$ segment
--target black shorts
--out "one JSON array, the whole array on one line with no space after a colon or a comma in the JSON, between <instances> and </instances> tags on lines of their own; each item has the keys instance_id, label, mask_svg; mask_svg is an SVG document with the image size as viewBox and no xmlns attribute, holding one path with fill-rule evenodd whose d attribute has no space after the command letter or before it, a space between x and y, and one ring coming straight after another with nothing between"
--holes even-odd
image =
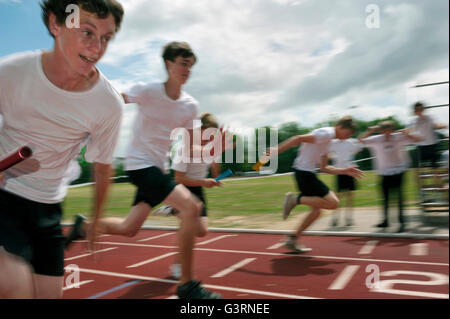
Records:
<instances>
[{"instance_id":1,"label":"black shorts","mask_svg":"<svg viewBox=\"0 0 450 319\"><path fill-rule=\"evenodd\" d=\"M199 186L194 186L196 187L190 186L186 186L186 188L190 190L201 202L202 200L203 205L202 214L201 212L201 217L207 217L206 201L204 196L203 187Z\"/></svg>"},{"instance_id":2,"label":"black shorts","mask_svg":"<svg viewBox=\"0 0 450 319\"><path fill-rule=\"evenodd\" d=\"M439 166L439 154L437 144L431 144L433 145L419 146L418 147L418 152L419 166L422 167L427 167L438 168Z\"/></svg>"},{"instance_id":3,"label":"black shorts","mask_svg":"<svg viewBox=\"0 0 450 319\"><path fill-rule=\"evenodd\" d=\"M349 191L353 191L356 189L356 185L355 180L353 177L346 175L337 175L336 178L336 188L337 192Z\"/></svg>"},{"instance_id":4,"label":"black shorts","mask_svg":"<svg viewBox=\"0 0 450 319\"><path fill-rule=\"evenodd\" d=\"M145 202L152 207L154 207L161 203L174 189L176 185L175 183L169 174L164 174L158 167L152 166L154 167L148 167L143 169L127 171L131 181L137 188L135 197L132 207L142 202Z\"/></svg>"},{"instance_id":5,"label":"black shorts","mask_svg":"<svg viewBox=\"0 0 450 319\"><path fill-rule=\"evenodd\" d=\"M31 201L0 189L0 246L10 253L24 258L33 268L35 274L50 276L57 276L59 277L64 275L64 250L65 238L63 235L60 223L62 215L61 204L47 204Z\"/></svg>"},{"instance_id":6,"label":"black shorts","mask_svg":"<svg viewBox=\"0 0 450 319\"><path fill-rule=\"evenodd\" d=\"M295 170L295 176L299 191L300 191L301 195L306 196L310 196L325 197L330 191L328 187L319 179L317 177L315 173L307 171Z\"/></svg>"}]
</instances>

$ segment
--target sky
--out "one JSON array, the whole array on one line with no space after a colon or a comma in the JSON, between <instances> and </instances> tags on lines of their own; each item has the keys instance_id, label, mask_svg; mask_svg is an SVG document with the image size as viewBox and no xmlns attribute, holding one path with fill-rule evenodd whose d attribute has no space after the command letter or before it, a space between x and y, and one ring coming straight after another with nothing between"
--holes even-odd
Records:
<instances>
[{"instance_id":1,"label":"sky","mask_svg":"<svg viewBox=\"0 0 450 319\"><path fill-rule=\"evenodd\" d=\"M449 84L420 88L410 88L415 85L449 80L449 1L445 0L229 0L121 0L125 10L123 25L98 67L120 92L139 82L165 82L166 74L161 57L162 46L171 41L187 41L199 58L184 89L199 101L200 111L214 113L221 123L237 130L267 126L277 127L285 122L296 122L303 127L312 127L322 122L348 115L365 121L393 115L405 124L412 120L411 104L420 99L428 105L449 104ZM41 20L38 0L0 0L0 57L23 51L52 48L53 42ZM135 106L124 106L124 118L117 155L123 157L136 111ZM426 110L436 121L448 124L448 107Z\"/></svg>"}]
</instances>

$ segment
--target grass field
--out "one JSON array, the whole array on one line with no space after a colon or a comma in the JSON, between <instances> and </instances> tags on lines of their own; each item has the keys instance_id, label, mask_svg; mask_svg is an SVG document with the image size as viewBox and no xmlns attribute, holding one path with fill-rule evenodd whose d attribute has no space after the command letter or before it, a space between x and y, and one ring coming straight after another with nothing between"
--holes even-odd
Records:
<instances>
[{"instance_id":1,"label":"grass field","mask_svg":"<svg viewBox=\"0 0 450 319\"><path fill-rule=\"evenodd\" d=\"M287 176L277 176L261 178L224 180L223 187L210 189L206 189L206 196L208 203L208 215L210 219L210 225L214 227L229 226L234 219L249 217L255 220L262 216L268 224L273 220L278 220L280 216L284 194L289 191L296 191L296 186L293 175ZM108 198L108 203L105 215L110 216L126 216L134 199L135 187L130 184L112 184ZM91 205L92 185L68 190L68 195L64 203L64 221L71 221L76 213L85 213L89 214ZM367 172L364 180L359 183L358 189L355 193L355 206L359 207L378 206L382 205L378 183L379 176L371 172ZM405 177L404 188L404 196L407 206L417 204L417 187L413 171L408 171ZM335 176L320 175L321 180L325 182L330 188L334 189ZM294 213L309 210L307 206L302 205L295 208ZM166 217L152 217L153 220L167 219ZM171 219L177 224L176 218Z\"/></svg>"}]
</instances>

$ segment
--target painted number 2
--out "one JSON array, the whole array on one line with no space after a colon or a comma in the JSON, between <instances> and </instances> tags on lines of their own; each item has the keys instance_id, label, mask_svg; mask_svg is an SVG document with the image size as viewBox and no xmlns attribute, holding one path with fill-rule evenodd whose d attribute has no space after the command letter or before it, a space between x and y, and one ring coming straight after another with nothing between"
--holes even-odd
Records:
<instances>
[{"instance_id":1,"label":"painted number 2","mask_svg":"<svg viewBox=\"0 0 450 319\"><path fill-rule=\"evenodd\" d=\"M414 271L398 270L393 270L391 271L387 271L380 273L380 277L393 277L403 275L408 275L423 276L429 278L429 281L413 280L401 280L397 279L387 280L380 280L376 286L370 290L373 292L404 295L411 296L434 298L438 298L449 299L449 294L427 292L413 291L408 290L394 289L394 285L402 284L405 285L433 286L441 285L445 285L449 283L449 279L447 275L435 273L427 272Z\"/></svg>"}]
</instances>

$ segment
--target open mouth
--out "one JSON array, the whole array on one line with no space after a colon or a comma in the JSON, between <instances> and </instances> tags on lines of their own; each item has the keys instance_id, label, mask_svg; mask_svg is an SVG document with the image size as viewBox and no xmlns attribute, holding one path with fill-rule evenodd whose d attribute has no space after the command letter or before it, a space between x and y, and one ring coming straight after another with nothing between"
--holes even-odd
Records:
<instances>
[{"instance_id":1,"label":"open mouth","mask_svg":"<svg viewBox=\"0 0 450 319\"><path fill-rule=\"evenodd\" d=\"M96 63L97 61L96 59L92 59L82 55L79 55L81 59L88 63Z\"/></svg>"}]
</instances>

